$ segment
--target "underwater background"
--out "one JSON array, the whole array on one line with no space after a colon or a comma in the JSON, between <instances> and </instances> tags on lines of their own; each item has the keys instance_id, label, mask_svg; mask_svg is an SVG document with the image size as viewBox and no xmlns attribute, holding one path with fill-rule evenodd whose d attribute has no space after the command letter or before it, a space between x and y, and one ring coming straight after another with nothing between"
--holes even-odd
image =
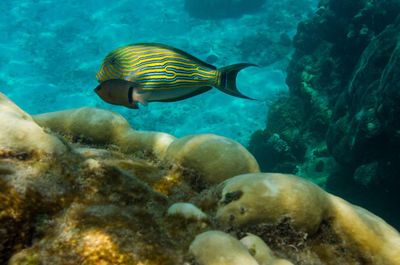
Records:
<instances>
[{"instance_id":1,"label":"underwater background","mask_svg":"<svg viewBox=\"0 0 400 265\"><path fill-rule=\"evenodd\" d=\"M186 135L209 133L227 137L245 146L258 163L255 167L241 148L225 154L226 161L232 159L232 170L242 162L252 164L244 172L268 172L298 175L302 187L282 196L283 200L294 198L303 191L302 180L306 179L327 191L372 212L398 230L400 225L400 73L400 1L396 0L157 0L150 1L138 0L106 1L2 0L0 6L0 91L22 109L32 115L85 107L95 107L120 113L134 130L163 132L182 139ZM92 90L98 85L96 74L105 56L117 47L129 44L146 42L166 44L181 49L210 64L221 67L237 63L253 63L259 65L241 71L237 77L239 91L258 100L252 101L229 96L216 89L192 98L172 103L152 103L134 110L108 104L100 99ZM169 203L184 199L208 208L210 217L216 213L216 202L208 199L206 189L213 193L214 182L203 184L192 180L176 189L175 172L144 152L138 161L136 155L115 155L120 159L127 159L116 168L133 167L137 178L156 190L150 191L139 185L141 192L150 198L151 205L162 204L145 213L127 210L127 216L153 215L155 224L168 224L160 214ZM93 174L95 166L79 162L72 156L50 168L59 174L63 165L71 176L78 173L84 191L95 198L88 186L93 185L103 194L108 194L114 185L122 190L127 186L138 184L107 167L107 159L119 151L100 142L87 143L78 136L65 139L84 156L99 158L103 170ZM301 242L303 234L289 235L289 247L270 241L276 254L298 264L328 264L332 263L307 263L308 247L314 244L339 244L332 257L343 255L345 261L333 264L398 264L387 262L365 262L370 258L358 257L358 250L341 253L343 238L339 240L327 233L334 225L325 219L318 231L322 236L311 237L311 243ZM66 129L59 134L67 133L74 124L60 125L70 114L72 120L82 114L82 121L98 113L92 110L60 114L60 124L51 115L34 118L40 126ZM31 242L29 232L15 239L5 240L0 228L0 265L26 246L14 242ZM190 244L186 236L166 225L166 241L160 243L163 255ZM71 201L57 198L54 209L38 218L28 211L29 231L38 223L48 221ZM49 193L55 196L64 192L80 198L69 179L54 180L55 186ZM100 132L114 128L103 119L109 116L117 121L115 128L126 127L119 117L99 113L101 123L92 122ZM72 207L64 214L69 218L78 218L86 209L85 200L76 199L85 206ZM99 218L99 212L110 213L101 220L112 222L120 210L105 211L101 207L89 211ZM297 253L284 254L291 245L291 236L306 246ZM367 214L366 223L383 234L386 230ZM168 247L170 231L183 245ZM171 201L159 197L157 188L171 192ZM0 197L12 205L18 205L4 191L0 188ZM7 236L15 234L25 219L4 232ZM108 182L107 173L117 179L122 178L130 184ZM190 226L190 240L204 228ZM225 198L227 204L241 196L234 192ZM234 230L225 229L241 238L247 230ZM112 204L127 203L113 193ZM0 164L0 176L13 175ZM180 174L185 177L198 174L185 169ZM50 235L44 246L60 239ZM156 176L168 179L168 184L156 182ZM0 151L0 158L8 159L14 156ZM49 188L37 182L37 190L44 191ZM134 197L140 206L147 205L139 198ZM17 156L18 163L25 163L25 158ZM248 231L256 233L260 227L253 227ZM88 184L86 178L99 177ZM40 228L33 236L40 239ZM42 247L51 254L55 249ZM136 234L133 238L139 242L142 238ZM159 232L149 231L150 238ZM158 260L153 264L170 264ZM77 168L70 168L71 163L77 163ZM42 232L51 227L46 223ZM17 256L13 264L20 264ZM27 254L36 252L31 247ZM103 192L102 181L107 182ZM309 196L305 187L303 196ZM99 148L103 151L85 150Z\"/></svg>"},{"instance_id":2,"label":"underwater background","mask_svg":"<svg viewBox=\"0 0 400 265\"><path fill-rule=\"evenodd\" d=\"M316 1L293 1L289 4L258 1L246 12L242 12L242 6L248 6L240 1L224 14L217 11L207 17L200 13L194 1L171 0L165 1L70 1L55 4L55 1L24 1L18 2L5 0L0 3L0 7L4 14L0 19L0 68L0 86L4 92L30 113L39 113L83 106L95 106L114 110L124 115L135 129L164 131L179 136L204 132L215 133L233 138L244 144L248 143L251 133L264 127L267 107L276 95L288 91L285 82L285 68L291 49L290 39L295 34L297 23L308 16L316 6ZM151 108L143 108L137 112L106 104L92 92L97 85L96 74L105 56L112 50L120 46L140 42L156 42L170 45L181 49L201 59L219 67L241 62L249 62L261 65L259 69L254 68L241 72L237 84L242 92L260 100L252 102L234 98L214 90L204 95L180 102L165 104L151 104ZM220 10L224 3L209 1L210 10Z\"/></svg>"}]
</instances>

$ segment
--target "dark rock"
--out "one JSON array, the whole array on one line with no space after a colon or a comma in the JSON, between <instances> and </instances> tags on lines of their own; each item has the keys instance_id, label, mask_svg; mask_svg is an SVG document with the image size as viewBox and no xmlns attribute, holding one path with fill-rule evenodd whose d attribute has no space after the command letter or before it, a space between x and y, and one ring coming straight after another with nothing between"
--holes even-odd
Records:
<instances>
[{"instance_id":1,"label":"dark rock","mask_svg":"<svg viewBox=\"0 0 400 265\"><path fill-rule=\"evenodd\" d=\"M354 174L354 179L356 182L366 186L371 185L371 182L373 182L377 176L378 170L378 166L379 166L377 162L375 162L368 164L359 166L356 170Z\"/></svg>"},{"instance_id":2,"label":"dark rock","mask_svg":"<svg viewBox=\"0 0 400 265\"><path fill-rule=\"evenodd\" d=\"M336 105L327 138L327 143L336 159L342 163L347 163L357 165L378 159L383 156L388 155L399 148L398 136L396 138L396 131L400 130L399 120L400 114L400 109L398 105L400 101L399 80L400 66L399 62L400 50L400 43L398 39L398 32L400 28L400 24L387 28L383 33L373 40L365 50L355 70L348 87L341 95L341 99Z\"/></svg>"},{"instance_id":3,"label":"dark rock","mask_svg":"<svg viewBox=\"0 0 400 265\"><path fill-rule=\"evenodd\" d=\"M306 149L306 147L299 136L299 132L295 129L300 127L304 114L302 110L301 101L295 98L281 98L271 106L267 122L269 125L266 130L254 133L250 141L249 149L260 163L260 166L263 171L273 172L296 173L296 164L303 161ZM282 165L279 164L284 161Z\"/></svg>"}]
</instances>

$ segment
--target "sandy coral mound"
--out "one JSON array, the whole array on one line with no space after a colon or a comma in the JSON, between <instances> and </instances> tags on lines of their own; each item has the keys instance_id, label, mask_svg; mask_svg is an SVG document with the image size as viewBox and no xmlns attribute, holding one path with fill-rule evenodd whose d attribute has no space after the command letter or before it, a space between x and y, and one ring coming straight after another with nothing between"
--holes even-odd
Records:
<instances>
[{"instance_id":1,"label":"sandy coral mound","mask_svg":"<svg viewBox=\"0 0 400 265\"><path fill-rule=\"evenodd\" d=\"M203 183L196 183L200 185L202 184L207 186L217 184L226 179L245 172L259 172L259 167L257 162L253 156L240 144L230 139L220 136L209 134L202 134L200 135L190 135L177 140L172 143L167 150L166 155L166 159L183 167L194 170L201 175L201 180Z\"/></svg>"},{"instance_id":2,"label":"sandy coral mound","mask_svg":"<svg viewBox=\"0 0 400 265\"><path fill-rule=\"evenodd\" d=\"M249 265L258 265L257 261L251 256L244 245L240 243L237 239L233 237L228 234L218 231L208 231L197 236L191 245L190 250L196 258L200 265L240 265L244 264Z\"/></svg>"},{"instance_id":3,"label":"sandy coral mound","mask_svg":"<svg viewBox=\"0 0 400 265\"><path fill-rule=\"evenodd\" d=\"M165 133L155 132L139 132L132 129L127 121L120 115L116 113L96 108L86 107L69 110L43 114L34 116L35 121L42 126L63 134L72 136L73 138L82 139L85 141L97 144L112 144L116 145L123 151L128 153L141 152L145 152L152 153L157 156L162 156L168 146L176 138L171 135Z\"/></svg>"},{"instance_id":4,"label":"sandy coral mound","mask_svg":"<svg viewBox=\"0 0 400 265\"><path fill-rule=\"evenodd\" d=\"M289 217L292 221L296 229L303 230L308 233L315 232L324 218L329 207L329 201L326 197L324 192L317 186L303 179L292 177L282 174L263 174L246 174L232 178L223 183L222 199L217 214L217 218L222 222L228 225L237 226L241 226L262 223L267 223L278 224L283 217Z\"/></svg>"},{"instance_id":5,"label":"sandy coral mound","mask_svg":"<svg viewBox=\"0 0 400 265\"><path fill-rule=\"evenodd\" d=\"M34 120L5 97L0 97L0 119L11 119L5 130L0 131L0 201L0 264L20 265L25 264L119 264L176 265L251 264L258 265L299 264L371 264L399 265L400 237L397 232L377 216L328 193L303 179L291 175L259 173L257 164L252 156L238 143L222 137L211 135L190 136L178 139L163 133L134 131L122 117L112 112L89 108L39 115ZM16 141L15 136L22 131L28 141ZM25 155L29 150L42 155ZM17 155L8 150L19 150ZM153 144L162 138L160 145Z\"/></svg>"},{"instance_id":6,"label":"sandy coral mound","mask_svg":"<svg viewBox=\"0 0 400 265\"><path fill-rule=\"evenodd\" d=\"M12 102L0 92L0 122L1 126L0 137L0 146L3 151L0 155L5 155L6 150L9 150L10 154L25 153L30 153L34 151L37 153L51 153L55 152L59 153L63 152L65 148L60 140L45 132L45 130L36 124L31 117Z\"/></svg>"},{"instance_id":7,"label":"sandy coral mound","mask_svg":"<svg viewBox=\"0 0 400 265\"><path fill-rule=\"evenodd\" d=\"M346 250L342 257L349 255L349 260L364 260L368 264L400 264L400 234L383 220L366 210L351 204L335 196L330 194L313 184L295 176L282 174L261 173L259 174L248 174L234 177L221 184L223 186L220 203L216 216L222 223L243 230L261 232L263 228L258 224L267 224L276 227L281 223L289 220L290 226L295 229L291 232L300 232L299 235L303 235L304 244L315 244L315 254L320 258L327 253L320 253L318 243L314 239L325 241L334 238L336 242L329 245L330 251L339 251L340 247ZM297 239L299 245L301 237Z\"/></svg>"},{"instance_id":8,"label":"sandy coral mound","mask_svg":"<svg viewBox=\"0 0 400 265\"><path fill-rule=\"evenodd\" d=\"M162 159L178 166L183 170L190 171L195 171L195 174L182 174L187 182L197 182L199 189L218 183L235 175L252 172L259 172L259 167L254 157L240 144L230 139L212 134L192 135L177 139L171 135L158 132L137 131L131 128L127 121L120 115L113 112L95 108L86 107L75 109L43 114L34 116L35 121L42 126L64 135L70 136L72 139L98 145L115 145L124 153L143 153L147 155L153 154L157 159Z\"/></svg>"}]
</instances>

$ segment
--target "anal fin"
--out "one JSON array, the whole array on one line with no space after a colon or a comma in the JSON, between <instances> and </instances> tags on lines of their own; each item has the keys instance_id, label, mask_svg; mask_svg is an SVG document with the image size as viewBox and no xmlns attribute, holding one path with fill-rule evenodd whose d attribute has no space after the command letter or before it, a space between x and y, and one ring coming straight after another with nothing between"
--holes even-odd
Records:
<instances>
[{"instance_id":1,"label":"anal fin","mask_svg":"<svg viewBox=\"0 0 400 265\"><path fill-rule=\"evenodd\" d=\"M175 102L190 98L206 92L213 88L210 86L204 86L206 87L201 87L198 89L192 92L182 96L174 97L176 98L158 100L150 100L147 102Z\"/></svg>"}]
</instances>

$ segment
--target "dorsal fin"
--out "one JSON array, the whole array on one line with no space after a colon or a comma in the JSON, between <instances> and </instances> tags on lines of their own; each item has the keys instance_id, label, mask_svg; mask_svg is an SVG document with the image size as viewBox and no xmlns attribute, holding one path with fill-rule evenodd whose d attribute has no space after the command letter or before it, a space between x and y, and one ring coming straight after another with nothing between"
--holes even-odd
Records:
<instances>
[{"instance_id":1,"label":"dorsal fin","mask_svg":"<svg viewBox=\"0 0 400 265\"><path fill-rule=\"evenodd\" d=\"M154 43L138 43L134 44L127 45L129 46L149 46L161 48L170 50L182 55L204 67L209 68L214 70L218 69L216 67L203 61L184 51L174 47L169 46L164 44Z\"/></svg>"}]
</instances>

